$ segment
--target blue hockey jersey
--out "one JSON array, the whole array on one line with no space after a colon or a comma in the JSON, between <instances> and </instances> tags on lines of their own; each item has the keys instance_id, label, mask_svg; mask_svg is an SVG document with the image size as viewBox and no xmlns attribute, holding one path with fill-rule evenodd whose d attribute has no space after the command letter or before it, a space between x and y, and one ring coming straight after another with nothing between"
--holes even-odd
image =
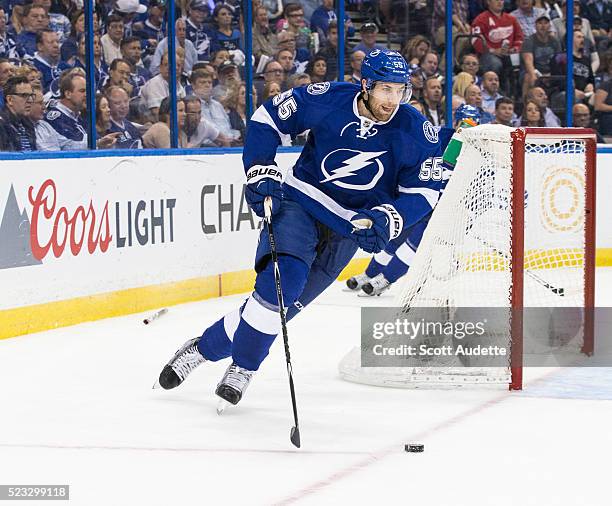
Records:
<instances>
[{"instance_id":1,"label":"blue hockey jersey","mask_svg":"<svg viewBox=\"0 0 612 506\"><path fill-rule=\"evenodd\" d=\"M247 170L254 165L270 165L274 163L277 148L284 136L294 136L310 130L307 141L297 162L283 178L283 191L291 199L298 202L315 218L339 233L348 236L354 227L349 221L362 209L369 209L382 204L392 204L403 217L404 229L414 224L430 212L437 201L442 183L442 154L453 132L451 129L437 129L411 105L401 105L391 119L384 123L372 121L359 115L357 103L360 92L359 86L351 83L329 83L325 82L289 90L268 101L257 109L250 122L242 159Z\"/></svg>"}]
</instances>

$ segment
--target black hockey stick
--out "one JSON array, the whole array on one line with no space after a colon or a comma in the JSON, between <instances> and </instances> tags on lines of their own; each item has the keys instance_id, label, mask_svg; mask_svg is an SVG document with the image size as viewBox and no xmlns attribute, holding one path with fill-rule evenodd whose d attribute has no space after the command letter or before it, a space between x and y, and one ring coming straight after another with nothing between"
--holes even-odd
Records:
<instances>
[{"instance_id":1,"label":"black hockey stick","mask_svg":"<svg viewBox=\"0 0 612 506\"><path fill-rule=\"evenodd\" d=\"M565 296L565 289L562 287L557 287L549 283L537 275L532 271L525 268L524 273L535 281L542 286L552 292L552 293L561 297ZM474 234L475 239L482 243L485 247L491 249L495 253L503 257L507 261L509 261L509 256L494 247L483 239L475 235Z\"/></svg>"},{"instance_id":2,"label":"black hockey stick","mask_svg":"<svg viewBox=\"0 0 612 506\"><path fill-rule=\"evenodd\" d=\"M272 197L266 197L264 202L265 220L267 226L272 260L274 267L274 273L282 332L284 344L287 369L295 426L291 428L290 439L293 445L299 448L301 447L296 398L292 370L286 322L286 315L283 300L280 272L275 238L273 230L272 219Z\"/></svg>"}]
</instances>

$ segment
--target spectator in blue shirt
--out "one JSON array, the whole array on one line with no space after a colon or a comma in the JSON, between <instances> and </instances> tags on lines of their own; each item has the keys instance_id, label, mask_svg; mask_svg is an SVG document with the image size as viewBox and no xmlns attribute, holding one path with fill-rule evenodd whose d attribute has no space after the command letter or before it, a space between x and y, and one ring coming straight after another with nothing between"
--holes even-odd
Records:
<instances>
[{"instance_id":1,"label":"spectator in blue shirt","mask_svg":"<svg viewBox=\"0 0 612 506\"><path fill-rule=\"evenodd\" d=\"M213 36L209 24L209 10L208 6L204 0L192 0L189 6L189 14L186 20L186 38L191 41L195 47L198 57L198 61L210 61L211 45Z\"/></svg>"},{"instance_id":2,"label":"spectator in blue shirt","mask_svg":"<svg viewBox=\"0 0 612 506\"><path fill-rule=\"evenodd\" d=\"M20 57L24 57L33 58L37 50L36 43L36 35L41 29L48 28L49 18L45 10L42 6L38 6L30 4L24 7L23 26L23 30L16 36L17 51Z\"/></svg>"},{"instance_id":3,"label":"spectator in blue shirt","mask_svg":"<svg viewBox=\"0 0 612 506\"><path fill-rule=\"evenodd\" d=\"M142 148L142 141L140 133L136 126L127 120L129 109L129 97L126 91L122 87L116 86L112 86L107 89L106 94L110 108L111 122L111 126L107 133L120 133L113 148L122 149L138 149Z\"/></svg>"},{"instance_id":4,"label":"spectator in blue shirt","mask_svg":"<svg viewBox=\"0 0 612 506\"><path fill-rule=\"evenodd\" d=\"M32 61L34 65L42 74L42 81L43 93L47 92L52 81L60 76L61 71L58 67L60 60L60 47L58 34L50 29L42 29L37 34L37 46L38 50Z\"/></svg>"},{"instance_id":5,"label":"spectator in blue shirt","mask_svg":"<svg viewBox=\"0 0 612 506\"><path fill-rule=\"evenodd\" d=\"M336 21L337 19L336 13L334 9L334 0L323 0L321 5L314 11L310 20L310 28L312 32L316 31L319 35L321 41L325 40L330 21ZM349 16L345 13L345 25L347 28L347 36L350 37L354 36L355 30Z\"/></svg>"},{"instance_id":6,"label":"spectator in blue shirt","mask_svg":"<svg viewBox=\"0 0 612 506\"><path fill-rule=\"evenodd\" d=\"M216 26L213 33L212 48L213 52L223 49L233 52L237 50L242 51L243 47L242 38L240 31L232 27L232 12L230 7L220 4L215 7L213 14L213 18Z\"/></svg>"}]
</instances>

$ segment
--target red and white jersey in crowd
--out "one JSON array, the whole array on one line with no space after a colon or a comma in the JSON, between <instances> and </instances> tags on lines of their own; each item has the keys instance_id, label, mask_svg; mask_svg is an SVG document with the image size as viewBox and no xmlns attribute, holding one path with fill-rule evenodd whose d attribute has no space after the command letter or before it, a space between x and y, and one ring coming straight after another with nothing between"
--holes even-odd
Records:
<instances>
[{"instance_id":1,"label":"red and white jersey in crowd","mask_svg":"<svg viewBox=\"0 0 612 506\"><path fill-rule=\"evenodd\" d=\"M500 49L504 40L508 40L509 46L519 52L524 38L523 33L517 20L511 14L503 13L498 16L487 10L478 15L474 20L472 24L472 33L484 36L488 49ZM473 37L472 44L478 53L485 53L486 50L480 37Z\"/></svg>"}]
</instances>

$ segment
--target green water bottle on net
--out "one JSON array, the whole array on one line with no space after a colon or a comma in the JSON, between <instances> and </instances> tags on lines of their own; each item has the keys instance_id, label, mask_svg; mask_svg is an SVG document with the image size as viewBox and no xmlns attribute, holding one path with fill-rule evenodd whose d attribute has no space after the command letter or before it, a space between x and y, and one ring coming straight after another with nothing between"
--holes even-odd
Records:
<instances>
[{"instance_id":1,"label":"green water bottle on net","mask_svg":"<svg viewBox=\"0 0 612 506\"><path fill-rule=\"evenodd\" d=\"M473 106L463 104L457 108L455 113L456 131L452 137L443 155L443 160L446 165L451 167L455 167L459 154L460 154L463 142L462 130L476 126L480 124L481 115L479 110Z\"/></svg>"}]
</instances>

